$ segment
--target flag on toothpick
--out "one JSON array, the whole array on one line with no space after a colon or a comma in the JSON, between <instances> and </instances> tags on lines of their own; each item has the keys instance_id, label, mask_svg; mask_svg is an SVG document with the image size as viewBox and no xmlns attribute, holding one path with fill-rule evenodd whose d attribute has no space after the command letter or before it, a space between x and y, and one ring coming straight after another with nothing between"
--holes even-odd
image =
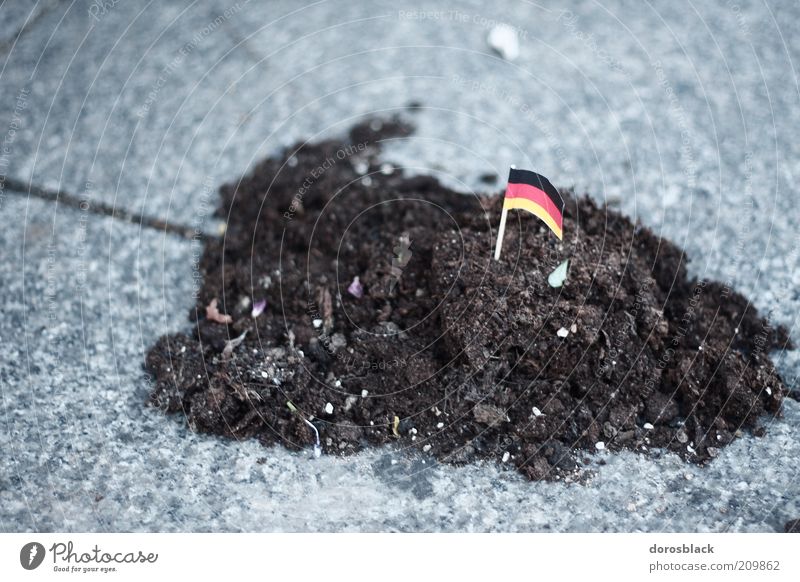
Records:
<instances>
[{"instance_id":1,"label":"flag on toothpick","mask_svg":"<svg viewBox=\"0 0 800 582\"><path fill-rule=\"evenodd\" d=\"M499 260L501 251L508 210L513 209L527 210L541 219L555 234L558 238L562 240L563 213L565 203L555 187L550 183L548 179L534 172L512 168L509 174L508 183L505 195L501 219L495 251L495 260Z\"/></svg>"}]
</instances>

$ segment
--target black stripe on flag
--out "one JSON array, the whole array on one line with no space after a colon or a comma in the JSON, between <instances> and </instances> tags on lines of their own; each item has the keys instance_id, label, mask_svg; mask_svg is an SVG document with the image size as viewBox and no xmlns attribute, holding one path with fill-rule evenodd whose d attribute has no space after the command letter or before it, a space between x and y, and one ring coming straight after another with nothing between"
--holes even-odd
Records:
<instances>
[{"instance_id":1,"label":"black stripe on flag","mask_svg":"<svg viewBox=\"0 0 800 582\"><path fill-rule=\"evenodd\" d=\"M563 214L565 203L563 199L556 188L551 184L547 178L537 173L531 171L512 168L509 174L508 183L525 184L535 187L546 193L555 206Z\"/></svg>"}]
</instances>

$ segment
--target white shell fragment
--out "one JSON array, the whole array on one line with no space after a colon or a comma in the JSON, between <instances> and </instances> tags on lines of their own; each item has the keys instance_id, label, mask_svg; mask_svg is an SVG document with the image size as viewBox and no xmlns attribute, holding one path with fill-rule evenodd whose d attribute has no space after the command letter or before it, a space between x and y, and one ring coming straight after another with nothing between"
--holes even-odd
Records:
<instances>
[{"instance_id":1,"label":"white shell fragment","mask_svg":"<svg viewBox=\"0 0 800 582\"><path fill-rule=\"evenodd\" d=\"M333 405L329 402L325 404L324 411L324 412L329 415L333 414L334 410L334 409Z\"/></svg>"},{"instance_id":2,"label":"white shell fragment","mask_svg":"<svg viewBox=\"0 0 800 582\"><path fill-rule=\"evenodd\" d=\"M653 430L654 428L654 426L650 423L646 423L642 426L646 430Z\"/></svg>"},{"instance_id":3,"label":"white shell fragment","mask_svg":"<svg viewBox=\"0 0 800 582\"><path fill-rule=\"evenodd\" d=\"M557 336L561 338L565 338L569 335L569 331L564 327L561 327L557 332Z\"/></svg>"},{"instance_id":4,"label":"white shell fragment","mask_svg":"<svg viewBox=\"0 0 800 582\"><path fill-rule=\"evenodd\" d=\"M504 462L504 463L508 461L510 457L510 453L507 451L503 454L502 458L502 462Z\"/></svg>"},{"instance_id":5,"label":"white shell fragment","mask_svg":"<svg viewBox=\"0 0 800 582\"><path fill-rule=\"evenodd\" d=\"M361 391L361 396L362 398L366 398L368 396L369 392L365 389Z\"/></svg>"},{"instance_id":6,"label":"white shell fragment","mask_svg":"<svg viewBox=\"0 0 800 582\"><path fill-rule=\"evenodd\" d=\"M532 409L532 414L533 412L534 417L538 417L542 415L542 414L541 410L537 407L534 406Z\"/></svg>"},{"instance_id":7,"label":"white shell fragment","mask_svg":"<svg viewBox=\"0 0 800 582\"><path fill-rule=\"evenodd\" d=\"M595 448L599 451L601 451L605 449L605 443L602 441L600 441L595 444Z\"/></svg>"},{"instance_id":8,"label":"white shell fragment","mask_svg":"<svg viewBox=\"0 0 800 582\"><path fill-rule=\"evenodd\" d=\"M548 277L548 283L551 287L556 288L560 288L563 284L567 277L569 259L566 259L556 267L556 268Z\"/></svg>"},{"instance_id":9,"label":"white shell fragment","mask_svg":"<svg viewBox=\"0 0 800 582\"><path fill-rule=\"evenodd\" d=\"M504 60L513 61L519 56L519 40L516 30L508 24L498 24L490 30L487 40L488 45L500 55Z\"/></svg>"}]
</instances>

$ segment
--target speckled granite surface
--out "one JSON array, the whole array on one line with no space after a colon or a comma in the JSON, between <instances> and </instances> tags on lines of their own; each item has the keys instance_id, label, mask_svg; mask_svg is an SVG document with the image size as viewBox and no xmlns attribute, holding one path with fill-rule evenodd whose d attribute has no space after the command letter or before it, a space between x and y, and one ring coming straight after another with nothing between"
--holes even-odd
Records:
<instances>
[{"instance_id":1,"label":"speckled granite surface","mask_svg":"<svg viewBox=\"0 0 800 582\"><path fill-rule=\"evenodd\" d=\"M800 49L796 2L735 2L717 6L664 2L631 6L615 1L564 8L523 2L429 4L418 2L337 3L201 1L142 7L123 1L102 13L90 2L2 5L5 41L32 9L37 17L0 55L2 159L0 174L19 187L29 182L185 225L208 226L215 195L203 186L233 179L258 159L290 142L341 132L362 114L403 110L416 100L418 133L392 146L386 156L413 171L432 173L464 190L482 187L478 177L517 162L617 205L688 249L693 273L731 282L798 339L800 241L795 186L800 170L800 148L794 134L800 115L796 62ZM800 514L800 405L789 400L784 420L769 424L766 438L743 437L705 469L685 465L673 456L597 455L597 477L586 486L528 482L492 463L456 469L384 449L345 459L321 458L190 434L181 423L142 407L149 386L140 366L146 350L158 336L185 327L197 246L184 239L3 189L0 200L5 226L0 235L0 287L2 294L0 377L0 530L145 531L401 530L624 531L773 531ZM494 19L520 27L521 57L510 64L488 51L485 40ZM797 351L775 355L789 383L796 384L800 362Z\"/></svg>"}]
</instances>

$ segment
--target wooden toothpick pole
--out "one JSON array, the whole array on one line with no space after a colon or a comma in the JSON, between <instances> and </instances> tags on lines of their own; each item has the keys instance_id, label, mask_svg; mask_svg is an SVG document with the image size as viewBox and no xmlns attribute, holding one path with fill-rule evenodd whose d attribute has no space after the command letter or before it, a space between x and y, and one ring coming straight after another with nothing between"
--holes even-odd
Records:
<instances>
[{"instance_id":1,"label":"wooden toothpick pole","mask_svg":"<svg viewBox=\"0 0 800 582\"><path fill-rule=\"evenodd\" d=\"M501 218L496 244L494 258L498 262L501 254L504 233L505 229L508 210L505 207L502 211Z\"/></svg>"}]
</instances>

